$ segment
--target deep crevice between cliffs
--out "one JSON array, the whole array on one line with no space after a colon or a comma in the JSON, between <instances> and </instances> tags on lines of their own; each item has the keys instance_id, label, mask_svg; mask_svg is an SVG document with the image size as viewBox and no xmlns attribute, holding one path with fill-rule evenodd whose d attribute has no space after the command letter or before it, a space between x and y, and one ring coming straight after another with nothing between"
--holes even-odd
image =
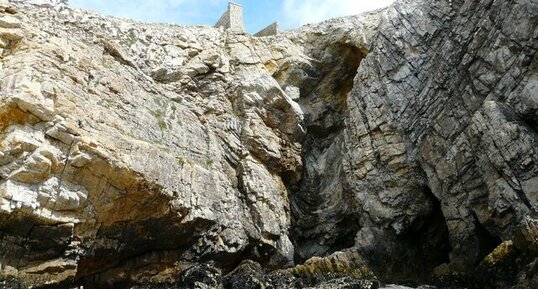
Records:
<instances>
[{"instance_id":1,"label":"deep crevice between cliffs","mask_svg":"<svg viewBox=\"0 0 538 289\"><path fill-rule=\"evenodd\" d=\"M342 169L342 152L344 123L347 109L348 94L352 89L359 66L367 54L364 49L346 44L338 43L316 52L321 60L316 68L307 71L309 78L298 85L301 95L299 102L305 113L306 136L303 145L303 169L300 181L294 184L293 177L281 176L288 188L292 213L291 238L295 248L295 261L298 265L315 256L327 256L337 251L355 247L355 238L360 228L357 208L352 207L354 203L352 192L346 187ZM440 202L427 186L422 189L433 206L427 215L419 217L406 233L395 237L394 241L400 248L396 250L407 256L402 262L410 265L399 269L392 268L394 272L384 272L379 276L415 285L431 278L434 268L444 263L449 263L449 254L452 249L450 244L447 225ZM389 259L394 259L394 255L383 256L380 264ZM377 268L380 273L388 268Z\"/></svg>"},{"instance_id":2,"label":"deep crevice between cliffs","mask_svg":"<svg viewBox=\"0 0 538 289\"><path fill-rule=\"evenodd\" d=\"M295 248L295 263L301 263L312 256L326 256L336 251L352 247L356 233L360 229L352 205L352 197L349 191L345 188L342 169L342 151L344 121L347 105L347 95L352 90L355 76L362 60L366 55L366 50L346 43L335 43L323 49L316 49L312 58L320 60L315 67L304 69L309 76L298 81L291 80L291 85L297 86L300 90L299 103L305 113L305 125L307 129L302 151L303 167L300 181L295 181L292 176L282 175L282 179L288 188L292 213L292 221L291 238ZM275 77L282 84L281 76L277 73ZM290 81L284 81L284 88Z\"/></svg>"}]
</instances>

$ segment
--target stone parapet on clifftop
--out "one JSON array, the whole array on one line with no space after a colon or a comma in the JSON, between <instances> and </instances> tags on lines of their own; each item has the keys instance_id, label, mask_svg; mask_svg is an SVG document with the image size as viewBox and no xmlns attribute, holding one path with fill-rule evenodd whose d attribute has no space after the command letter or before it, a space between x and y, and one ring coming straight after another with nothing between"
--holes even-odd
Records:
<instances>
[{"instance_id":1,"label":"stone parapet on clifftop","mask_svg":"<svg viewBox=\"0 0 538 289\"><path fill-rule=\"evenodd\" d=\"M278 22L274 22L261 30L255 34L253 35L257 37L272 36L277 35L279 32L279 26Z\"/></svg>"},{"instance_id":2,"label":"stone parapet on clifftop","mask_svg":"<svg viewBox=\"0 0 538 289\"><path fill-rule=\"evenodd\" d=\"M226 30L230 30L234 32L245 32L243 21L243 7L240 5L230 2L229 1L227 11L223 14L215 26L218 28L222 27Z\"/></svg>"}]
</instances>

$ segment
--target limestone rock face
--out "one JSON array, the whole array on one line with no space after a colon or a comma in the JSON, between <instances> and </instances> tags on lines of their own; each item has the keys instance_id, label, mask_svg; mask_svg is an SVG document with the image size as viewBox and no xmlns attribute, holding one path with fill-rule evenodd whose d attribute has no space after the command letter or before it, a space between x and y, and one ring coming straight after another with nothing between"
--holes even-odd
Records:
<instances>
[{"instance_id":1,"label":"limestone rock face","mask_svg":"<svg viewBox=\"0 0 538 289\"><path fill-rule=\"evenodd\" d=\"M357 208L364 213L356 245L362 250L378 255L377 245L367 238L377 231L378 238L396 243L411 236L421 241L417 244L428 259L435 252L435 247L446 249L445 256L454 270L468 270L503 241L512 239L517 226L527 216L537 217L536 175L538 168L537 119L536 60L538 3L534 1L440 1L433 6L429 3L418 1L411 3L399 2L387 13L398 13L392 22L381 24L376 40L368 47L370 52L361 64L352 90L348 97L349 108L346 120L344 164L346 181L355 197ZM445 228L448 232L448 248L441 247ZM435 212L439 207L441 215Z\"/></svg>"},{"instance_id":2,"label":"limestone rock face","mask_svg":"<svg viewBox=\"0 0 538 289\"><path fill-rule=\"evenodd\" d=\"M482 288L534 288L538 259L538 4L535 0L425 1L400 0L390 7L358 16L336 19L271 36L256 38L243 33L202 26L192 27L134 22L69 8L64 1L0 1L0 288L178 288L407 288L383 283L435 284L452 288L475 286Z\"/></svg>"}]
</instances>

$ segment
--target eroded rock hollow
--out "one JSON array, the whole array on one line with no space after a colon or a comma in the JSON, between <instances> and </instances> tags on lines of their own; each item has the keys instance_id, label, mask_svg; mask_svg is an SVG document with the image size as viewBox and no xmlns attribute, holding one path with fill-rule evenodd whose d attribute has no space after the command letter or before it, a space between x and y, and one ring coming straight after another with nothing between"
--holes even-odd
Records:
<instances>
[{"instance_id":1,"label":"eroded rock hollow","mask_svg":"<svg viewBox=\"0 0 538 289\"><path fill-rule=\"evenodd\" d=\"M0 288L236 288L406 288L429 284L418 288L536 288L538 281L538 6L537 0L398 0L391 7L352 17L340 18L265 37L210 27L139 23L70 8L65 1L0 1Z\"/></svg>"}]
</instances>

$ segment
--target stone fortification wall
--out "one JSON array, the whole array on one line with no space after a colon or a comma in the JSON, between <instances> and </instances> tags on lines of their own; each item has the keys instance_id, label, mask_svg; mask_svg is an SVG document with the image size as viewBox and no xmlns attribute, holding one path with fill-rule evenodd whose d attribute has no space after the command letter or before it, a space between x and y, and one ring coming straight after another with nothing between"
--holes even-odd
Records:
<instances>
[{"instance_id":1,"label":"stone fortification wall","mask_svg":"<svg viewBox=\"0 0 538 289\"><path fill-rule=\"evenodd\" d=\"M256 33L254 36L260 37L277 35L279 32L279 27L278 22L275 22Z\"/></svg>"},{"instance_id":2,"label":"stone fortification wall","mask_svg":"<svg viewBox=\"0 0 538 289\"><path fill-rule=\"evenodd\" d=\"M243 7L237 4L233 3L228 3L228 9L221 17L215 26L216 27L224 27L224 29L228 29L239 32L243 32L245 31L243 23Z\"/></svg>"}]
</instances>

